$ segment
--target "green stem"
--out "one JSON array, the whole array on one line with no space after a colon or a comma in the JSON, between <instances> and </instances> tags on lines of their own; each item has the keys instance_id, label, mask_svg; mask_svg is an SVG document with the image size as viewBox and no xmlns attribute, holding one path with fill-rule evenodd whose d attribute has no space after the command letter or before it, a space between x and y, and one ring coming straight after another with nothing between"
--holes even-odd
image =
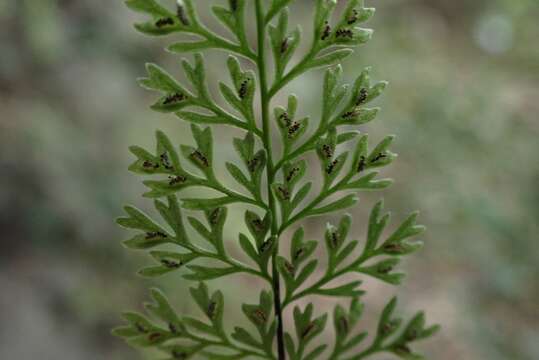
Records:
<instances>
[{"instance_id":1,"label":"green stem","mask_svg":"<svg viewBox=\"0 0 539 360\"><path fill-rule=\"evenodd\" d=\"M239 46L224 38L214 33L210 32L207 28L200 24L199 24L197 30L192 32L203 37L210 42L216 47L228 50L244 57L254 62L256 61L256 56L250 49Z\"/></svg>"},{"instance_id":2,"label":"green stem","mask_svg":"<svg viewBox=\"0 0 539 360\"><path fill-rule=\"evenodd\" d=\"M226 195L234 198L238 201L257 206L263 209L267 209L266 204L262 203L255 199L252 199L236 192L228 189L220 185L218 186L207 186L209 187L219 191Z\"/></svg>"},{"instance_id":3,"label":"green stem","mask_svg":"<svg viewBox=\"0 0 539 360\"><path fill-rule=\"evenodd\" d=\"M222 338L221 341L215 341L195 335L189 332L185 332L183 335L184 337L200 343L203 346L220 346L227 347L236 351L240 352L239 356L243 357L251 355L252 356L256 356L262 358L266 358L265 355L252 350L242 348L232 343L226 338Z\"/></svg>"},{"instance_id":4,"label":"green stem","mask_svg":"<svg viewBox=\"0 0 539 360\"><path fill-rule=\"evenodd\" d=\"M282 78L277 82L273 85L268 94L270 98L271 98L285 86L295 78L303 73L308 70L307 66L314 56L315 56L316 50L314 46L307 55L296 65Z\"/></svg>"},{"instance_id":5,"label":"green stem","mask_svg":"<svg viewBox=\"0 0 539 360\"><path fill-rule=\"evenodd\" d=\"M258 55L257 62L260 81L260 95L262 115L263 137L264 147L267 153L267 185L268 199L272 222L271 233L275 238L275 244L272 256L272 272L274 300L274 309L277 320L277 334L278 360L285 360L285 354L284 339L280 290L280 281L276 263L276 259L278 252L278 234L276 202L271 188L274 178L274 172L272 154L271 132L270 123L269 109L271 97L268 92L268 84L266 70L265 48L266 24L261 0L256 0L256 14L258 49Z\"/></svg>"},{"instance_id":6,"label":"green stem","mask_svg":"<svg viewBox=\"0 0 539 360\"><path fill-rule=\"evenodd\" d=\"M336 272L327 274L319 280L314 284L298 293L289 297L289 298L284 301L283 305L283 309L288 305L293 302L305 296L315 292L328 283L334 280L334 279L347 273L356 271L356 268L363 264L367 259L360 257L360 258L342 269Z\"/></svg>"},{"instance_id":7,"label":"green stem","mask_svg":"<svg viewBox=\"0 0 539 360\"><path fill-rule=\"evenodd\" d=\"M217 106L212 104L209 108L207 103L202 107L207 107L211 111L222 118L223 120L220 124L227 124L243 129L247 131L251 131L260 138L262 138L262 132L255 126L250 122L244 122L231 115L227 112Z\"/></svg>"},{"instance_id":8,"label":"green stem","mask_svg":"<svg viewBox=\"0 0 539 360\"><path fill-rule=\"evenodd\" d=\"M289 298L285 300L283 304L283 308L284 308L293 302L303 297L313 293L318 290L329 282L342 275L353 270L351 266L347 266L347 267L335 273L330 274L326 274L324 277L319 280L314 284L298 293L289 297Z\"/></svg>"},{"instance_id":9,"label":"green stem","mask_svg":"<svg viewBox=\"0 0 539 360\"><path fill-rule=\"evenodd\" d=\"M313 209L322 202L330 196L343 188L353 176L353 173L349 173L333 187L329 188L326 186L322 189L319 195L314 199L304 208L291 218L281 225L277 233L280 234L284 232L285 230L296 222L308 216Z\"/></svg>"},{"instance_id":10,"label":"green stem","mask_svg":"<svg viewBox=\"0 0 539 360\"><path fill-rule=\"evenodd\" d=\"M237 272L242 272L256 276L257 276L271 283L271 279L268 275L256 270L241 262L230 257L225 253L215 253L211 251L207 250L196 245L179 243L179 245L203 257L217 260L225 263L237 268Z\"/></svg>"}]
</instances>

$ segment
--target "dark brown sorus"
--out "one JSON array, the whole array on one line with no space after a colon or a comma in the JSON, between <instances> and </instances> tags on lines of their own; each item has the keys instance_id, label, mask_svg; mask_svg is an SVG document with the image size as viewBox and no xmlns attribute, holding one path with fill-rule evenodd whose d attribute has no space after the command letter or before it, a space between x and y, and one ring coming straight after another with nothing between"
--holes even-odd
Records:
<instances>
[{"instance_id":1,"label":"dark brown sorus","mask_svg":"<svg viewBox=\"0 0 539 360\"><path fill-rule=\"evenodd\" d=\"M352 12L352 13L347 19L347 24L350 25L354 24L358 19L358 14L357 10L354 9Z\"/></svg>"},{"instance_id":2,"label":"dark brown sorus","mask_svg":"<svg viewBox=\"0 0 539 360\"><path fill-rule=\"evenodd\" d=\"M211 225L215 225L218 223L220 216L221 212L221 208L217 208L213 210L212 210L209 216L209 220Z\"/></svg>"},{"instance_id":3,"label":"dark brown sorus","mask_svg":"<svg viewBox=\"0 0 539 360\"><path fill-rule=\"evenodd\" d=\"M181 23L185 26L189 26L190 24L189 20L185 12L185 10L183 6L182 5L178 5L177 8L177 16Z\"/></svg>"},{"instance_id":4,"label":"dark brown sorus","mask_svg":"<svg viewBox=\"0 0 539 360\"><path fill-rule=\"evenodd\" d=\"M368 90L365 88L361 88L359 94L359 95L356 101L356 106L358 106L362 104L367 100L368 96Z\"/></svg>"},{"instance_id":5,"label":"dark brown sorus","mask_svg":"<svg viewBox=\"0 0 539 360\"><path fill-rule=\"evenodd\" d=\"M298 167L294 167L296 168L291 169L286 178L286 181L289 182L290 182L299 171L300 169Z\"/></svg>"},{"instance_id":6,"label":"dark brown sorus","mask_svg":"<svg viewBox=\"0 0 539 360\"><path fill-rule=\"evenodd\" d=\"M340 160L335 159L327 166L326 171L327 174L330 175L332 174L336 166L338 165L339 161Z\"/></svg>"},{"instance_id":7,"label":"dark brown sorus","mask_svg":"<svg viewBox=\"0 0 539 360\"><path fill-rule=\"evenodd\" d=\"M335 36L338 38L349 38L349 39L353 38L353 31L349 29L338 29L336 32Z\"/></svg>"},{"instance_id":8,"label":"dark brown sorus","mask_svg":"<svg viewBox=\"0 0 539 360\"><path fill-rule=\"evenodd\" d=\"M293 137L295 133L299 130L301 125L297 122L295 122L291 124L288 129L288 133L289 137Z\"/></svg>"},{"instance_id":9,"label":"dark brown sorus","mask_svg":"<svg viewBox=\"0 0 539 360\"><path fill-rule=\"evenodd\" d=\"M361 172L361 171L365 170L366 166L366 157L362 155L361 155L358 163L357 172Z\"/></svg>"},{"instance_id":10,"label":"dark brown sorus","mask_svg":"<svg viewBox=\"0 0 539 360\"><path fill-rule=\"evenodd\" d=\"M321 40L326 40L331 34L331 28L328 21L326 21L324 25L324 28L322 33Z\"/></svg>"},{"instance_id":11,"label":"dark brown sorus","mask_svg":"<svg viewBox=\"0 0 539 360\"><path fill-rule=\"evenodd\" d=\"M248 89L249 79L244 79L246 80L243 80L238 91L238 96L239 94L240 99L244 99L247 95Z\"/></svg>"},{"instance_id":12,"label":"dark brown sorus","mask_svg":"<svg viewBox=\"0 0 539 360\"><path fill-rule=\"evenodd\" d=\"M159 28L170 25L174 25L174 21L172 18L168 17L164 18L162 18L157 20L155 24L155 26Z\"/></svg>"},{"instance_id":13,"label":"dark brown sorus","mask_svg":"<svg viewBox=\"0 0 539 360\"><path fill-rule=\"evenodd\" d=\"M280 49L280 53L282 54L286 53L289 47L289 38L287 37L282 41Z\"/></svg>"},{"instance_id":14,"label":"dark brown sorus","mask_svg":"<svg viewBox=\"0 0 539 360\"><path fill-rule=\"evenodd\" d=\"M174 93L167 96L163 101L163 105L166 105L178 103L186 99L186 97L184 94L177 92L179 93Z\"/></svg>"},{"instance_id":15,"label":"dark brown sorus","mask_svg":"<svg viewBox=\"0 0 539 360\"><path fill-rule=\"evenodd\" d=\"M195 150L190 156L194 161L205 167L209 167L209 162L206 156L199 151L200 150Z\"/></svg>"},{"instance_id":16,"label":"dark brown sorus","mask_svg":"<svg viewBox=\"0 0 539 360\"><path fill-rule=\"evenodd\" d=\"M151 162L152 161L146 160L145 160L142 165L145 168L152 168L156 169L159 168L159 164Z\"/></svg>"},{"instance_id":17,"label":"dark brown sorus","mask_svg":"<svg viewBox=\"0 0 539 360\"><path fill-rule=\"evenodd\" d=\"M183 183L187 180L186 179L185 177L180 175L181 176L173 176L175 177L170 176L168 177L169 181L169 185L172 186Z\"/></svg>"},{"instance_id":18,"label":"dark brown sorus","mask_svg":"<svg viewBox=\"0 0 539 360\"><path fill-rule=\"evenodd\" d=\"M325 156L327 159L331 159L333 157L334 153L334 149L331 145L325 144L322 147L322 151Z\"/></svg>"},{"instance_id":19,"label":"dark brown sorus","mask_svg":"<svg viewBox=\"0 0 539 360\"><path fill-rule=\"evenodd\" d=\"M170 260L165 259L161 260L161 262L164 266L170 269L176 269L180 267L181 267L182 264L183 263Z\"/></svg>"},{"instance_id":20,"label":"dark brown sorus","mask_svg":"<svg viewBox=\"0 0 539 360\"><path fill-rule=\"evenodd\" d=\"M161 232L157 231L155 232L147 232L145 238L148 239L153 239L159 237L166 238L167 236L167 235Z\"/></svg>"},{"instance_id":21,"label":"dark brown sorus","mask_svg":"<svg viewBox=\"0 0 539 360\"><path fill-rule=\"evenodd\" d=\"M271 238L262 243L262 244L259 249L259 253L262 254L263 254L272 247L273 241Z\"/></svg>"}]
</instances>

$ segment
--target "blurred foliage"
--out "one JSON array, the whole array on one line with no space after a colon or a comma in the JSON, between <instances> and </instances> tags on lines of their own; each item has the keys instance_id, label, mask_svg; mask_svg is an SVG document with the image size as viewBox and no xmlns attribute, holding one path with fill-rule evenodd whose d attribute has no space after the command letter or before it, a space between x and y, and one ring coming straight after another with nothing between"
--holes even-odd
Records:
<instances>
[{"instance_id":1,"label":"blurred foliage","mask_svg":"<svg viewBox=\"0 0 539 360\"><path fill-rule=\"evenodd\" d=\"M378 14L371 26L376 30L373 42L343 64L351 76L368 64L374 65L374 77L391 80L378 123L367 130L376 138L390 131L398 135L395 145L401 156L387 173L398 179L397 186L386 192L386 202L400 218L411 209L423 209L422 222L428 224L424 256L408 264L410 274L403 298L414 299L406 308L426 308L433 321L444 324L444 331L423 350L436 359L538 359L539 313L536 302L539 295L539 252L535 249L539 222L539 162L534 158L539 148L539 102L539 24L539 5L536 0L397 0L375 3ZM150 60L174 69L179 58L159 51L164 46L131 30L132 16L121 1L7 0L0 2L0 225L3 249L0 253L0 316L11 330L0 332L0 358L81 359L122 359L134 354L121 342L111 337L108 329L119 321L117 314L126 306L136 307L146 295L148 284L133 277L134 270L150 260L127 258L119 243L123 236L110 220L121 213L120 204L144 191L125 170L132 160L126 146L135 143L150 147L154 130L160 128L176 133L175 142L181 142L188 128L166 116L150 114L151 95L139 90L134 79L144 73L143 63ZM313 73L310 78L290 84L291 89L306 96L320 79L320 73ZM297 22L309 23L308 0L297 1L292 10ZM364 218L377 197L365 196L357 214ZM225 59L217 52L208 65L218 74ZM180 301L185 293L175 296L178 311L188 311L192 304ZM243 298L242 290L227 283L231 297ZM187 291L184 281L171 276L167 282ZM386 294L393 289L372 285L371 292ZM303 103L302 109L312 109L319 94L313 92L312 103ZM324 225L312 220L312 231L318 233ZM381 303L374 301L370 305L381 310ZM137 206L146 207L150 204L142 201Z\"/></svg>"}]
</instances>

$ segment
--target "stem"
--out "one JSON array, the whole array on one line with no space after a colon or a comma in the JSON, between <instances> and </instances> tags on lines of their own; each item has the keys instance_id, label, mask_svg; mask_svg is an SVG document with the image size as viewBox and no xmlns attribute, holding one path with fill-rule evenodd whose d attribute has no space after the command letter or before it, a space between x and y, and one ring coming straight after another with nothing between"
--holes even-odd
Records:
<instances>
[{"instance_id":1,"label":"stem","mask_svg":"<svg viewBox=\"0 0 539 360\"><path fill-rule=\"evenodd\" d=\"M231 51L252 61L256 61L256 55L250 51L250 49L239 46L224 38L210 31L204 26L202 24L198 24L197 30L192 32L203 37L209 42L213 43L214 46Z\"/></svg>"},{"instance_id":2,"label":"stem","mask_svg":"<svg viewBox=\"0 0 539 360\"><path fill-rule=\"evenodd\" d=\"M239 356L243 357L251 355L256 356L262 358L266 358L266 356L255 351L243 348L233 344L226 338L222 338L221 341L215 341L206 339L206 338L195 335L189 332L184 333L185 338L191 339L204 345L215 346L222 346L227 347L240 352Z\"/></svg>"},{"instance_id":3,"label":"stem","mask_svg":"<svg viewBox=\"0 0 539 360\"><path fill-rule=\"evenodd\" d=\"M278 230L278 234L282 234L285 230L296 222L308 216L311 211L318 205L330 196L343 188L353 176L353 173L349 173L341 180L334 186L329 188L325 187L321 190L320 194L314 199L304 208L291 218L284 222Z\"/></svg>"},{"instance_id":4,"label":"stem","mask_svg":"<svg viewBox=\"0 0 539 360\"><path fill-rule=\"evenodd\" d=\"M256 270L241 262L230 257L225 253L215 253L199 246L191 244L177 243L181 246L202 257L218 260L237 268L237 272L242 272L254 275L259 277L267 281L271 282L271 278L266 274Z\"/></svg>"},{"instance_id":5,"label":"stem","mask_svg":"<svg viewBox=\"0 0 539 360\"><path fill-rule=\"evenodd\" d=\"M252 131L254 134L260 138L262 138L262 132L255 126L251 126L252 124L247 123L240 120L230 114L219 107L215 105L208 107L206 103L201 107L207 107L211 111L215 113L215 115L222 117L224 121L219 123L225 124L229 124L248 131Z\"/></svg>"},{"instance_id":6,"label":"stem","mask_svg":"<svg viewBox=\"0 0 539 360\"><path fill-rule=\"evenodd\" d=\"M307 70L306 65L312 60L317 50L313 47L307 55L296 65L280 80L273 85L269 92L269 97L271 98L285 86L299 75Z\"/></svg>"},{"instance_id":7,"label":"stem","mask_svg":"<svg viewBox=\"0 0 539 360\"><path fill-rule=\"evenodd\" d=\"M283 309L291 303L307 295L314 293L328 283L341 276L347 273L354 272L360 272L358 269L361 265L375 256L365 256L364 252L358 259L341 269L335 272L327 273L319 280L316 283L301 291L288 297L283 304Z\"/></svg>"},{"instance_id":8,"label":"stem","mask_svg":"<svg viewBox=\"0 0 539 360\"><path fill-rule=\"evenodd\" d=\"M270 123L269 108L271 97L268 92L268 86L266 70L265 47L266 24L261 0L256 0L256 14L258 49L258 55L257 62L260 81L260 94L262 115L263 133L263 141L267 156L267 186L269 209L271 216L271 236L275 237L275 243L272 258L272 273L274 300L274 309L277 320L277 334L278 360L285 360L285 353L282 314L280 290L280 280L276 264L276 259L278 252L278 233L276 203L271 187L274 179L274 172L272 154L271 132Z\"/></svg>"}]
</instances>

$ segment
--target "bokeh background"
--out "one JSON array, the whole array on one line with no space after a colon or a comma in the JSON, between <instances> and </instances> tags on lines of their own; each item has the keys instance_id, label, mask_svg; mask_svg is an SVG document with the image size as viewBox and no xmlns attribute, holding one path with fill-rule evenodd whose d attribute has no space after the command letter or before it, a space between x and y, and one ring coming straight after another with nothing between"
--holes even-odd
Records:
<instances>
[{"instance_id":1,"label":"bokeh background","mask_svg":"<svg viewBox=\"0 0 539 360\"><path fill-rule=\"evenodd\" d=\"M388 0L366 2L379 10L370 25L376 30L374 40L343 63L349 79L365 66L373 65L374 78L390 80L391 86L379 102L384 109L376 123L364 128L375 140L390 132L399 135L395 147L400 159L384 173L396 179L396 184L382 194L396 221L402 220L408 211L422 209L421 222L428 226L425 249L403 265L409 276L400 289L368 282L367 311L375 316L390 294L400 294L400 312L409 314L424 307L431 321L443 324L443 331L435 338L418 346L431 359L539 360L539 186L539 22L538 0ZM121 214L121 206L128 202L149 210L150 202L142 199L140 179L126 171L132 159L126 149L131 143L152 147L154 129L165 129L176 143L191 141L187 126L171 116L152 113L148 108L155 96L138 88L135 78L144 74L144 62L155 61L179 76L178 56L161 51L168 39L151 39L135 32L131 25L137 18L118 0L1 0L0 9L0 359L151 359L151 355L128 348L123 342L109 335L110 328L120 323L120 311L139 308L148 297L147 288L155 284L167 290L180 311L190 311L193 306L186 296L190 284L176 274L154 282L138 278L134 271L151 260L144 255L124 250L119 242L129 235L115 226L113 219ZM321 73L316 70L287 88L302 95L301 112L310 113L319 106ZM239 318L238 301L255 298L249 278L235 278L209 285L224 287L230 316ZM359 208L353 212L357 219L354 236L363 239L367 211L382 193L365 194ZM303 0L293 5L293 19L309 30L311 1ZM235 158L228 139L236 132L220 128L219 157L229 160ZM223 53L209 52L210 79L223 78ZM319 237L325 222L319 219L309 221L309 237ZM230 245L233 249L237 235L230 228ZM197 1L205 14L210 1ZM212 28L215 23L210 16L203 16ZM326 300L316 299L322 309Z\"/></svg>"}]
</instances>

